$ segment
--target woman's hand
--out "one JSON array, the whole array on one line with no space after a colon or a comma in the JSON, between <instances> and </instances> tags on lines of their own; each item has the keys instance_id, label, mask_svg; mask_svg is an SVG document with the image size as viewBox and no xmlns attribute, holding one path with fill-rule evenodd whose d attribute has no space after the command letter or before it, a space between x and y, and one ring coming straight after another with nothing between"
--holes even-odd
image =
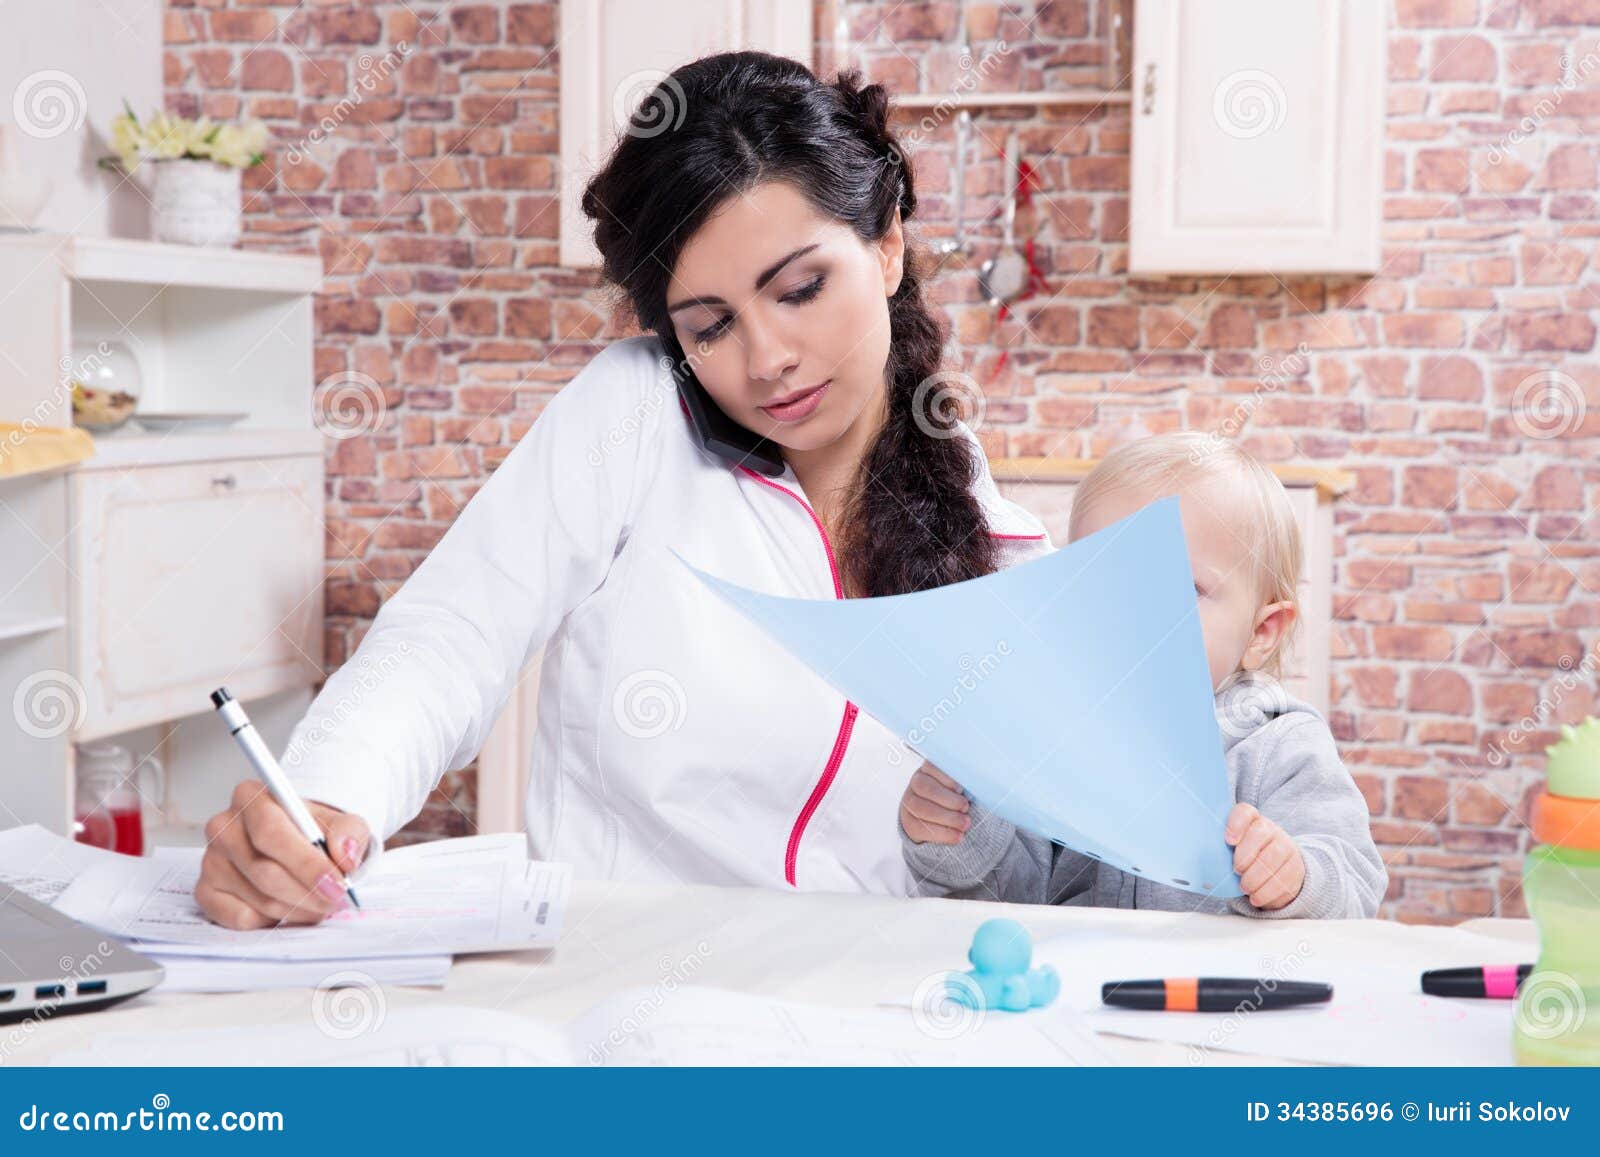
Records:
<instances>
[{"instance_id":1,"label":"woman's hand","mask_svg":"<svg viewBox=\"0 0 1600 1157\"><path fill-rule=\"evenodd\" d=\"M970 825L970 804L960 785L929 762L925 762L910 780L900 805L900 822L907 835L916 843L958 844Z\"/></svg>"},{"instance_id":2,"label":"woman's hand","mask_svg":"<svg viewBox=\"0 0 1600 1157\"><path fill-rule=\"evenodd\" d=\"M1229 845L1235 847L1234 869L1241 877L1241 889L1254 907L1271 910L1285 907L1298 896L1305 880L1305 864L1302 854L1292 837L1277 824L1263 816L1251 805L1239 803L1231 811L1225 824L1225 837Z\"/></svg>"},{"instance_id":3,"label":"woman's hand","mask_svg":"<svg viewBox=\"0 0 1600 1157\"><path fill-rule=\"evenodd\" d=\"M207 845L194 895L203 912L213 922L235 930L259 929L281 924L308 925L350 905L327 857L307 840L261 782L249 779L236 786L229 807L210 818L205 827ZM324 804L307 800L306 807L324 833L333 859L343 873L351 872L364 858L371 835L363 819Z\"/></svg>"}]
</instances>

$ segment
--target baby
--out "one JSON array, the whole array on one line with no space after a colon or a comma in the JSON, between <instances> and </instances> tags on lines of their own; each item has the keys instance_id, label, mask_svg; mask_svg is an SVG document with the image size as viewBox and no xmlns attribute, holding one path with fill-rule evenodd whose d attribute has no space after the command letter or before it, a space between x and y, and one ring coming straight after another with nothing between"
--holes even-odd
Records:
<instances>
[{"instance_id":1,"label":"baby","mask_svg":"<svg viewBox=\"0 0 1600 1157\"><path fill-rule=\"evenodd\" d=\"M965 796L960 785L929 763L915 773L902 799L899 813L904 853L920 894L1009 901L1313 918L1373 917L1387 887L1387 872L1371 838L1366 803L1341 761L1325 720L1309 705L1289 697L1275 679L1295 625L1300 543L1288 496L1274 474L1232 443L1192 433L1145 438L1111 453L1076 487L1068 536L1075 542L1168 495L1179 498L1234 807L1226 818L1225 835L1244 897L1215 899L1129 874L1014 826Z\"/></svg>"}]
</instances>

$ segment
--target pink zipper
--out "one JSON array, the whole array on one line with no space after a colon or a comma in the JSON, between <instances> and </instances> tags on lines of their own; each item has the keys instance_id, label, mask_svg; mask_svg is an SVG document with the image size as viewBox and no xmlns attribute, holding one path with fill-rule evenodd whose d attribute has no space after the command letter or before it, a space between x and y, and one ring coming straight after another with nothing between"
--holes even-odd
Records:
<instances>
[{"instance_id":1,"label":"pink zipper","mask_svg":"<svg viewBox=\"0 0 1600 1157\"><path fill-rule=\"evenodd\" d=\"M822 773L792 826L785 853L785 881L792 886L796 886L796 869L799 846L806 828L836 777L844 757L858 712L857 706L848 699L832 750ZM737 468L757 481L794 499L809 515L822 540L829 566L836 599L843 599L844 595L836 560L825 529L820 519L804 498L785 487L769 480L748 467L742 465Z\"/></svg>"},{"instance_id":2,"label":"pink zipper","mask_svg":"<svg viewBox=\"0 0 1600 1157\"><path fill-rule=\"evenodd\" d=\"M808 824L829 790L842 764L859 710L855 704L847 700L832 751L822 773L792 826L785 853L785 880L791 886L796 886L796 867L800 843ZM836 560L826 530L814 510L804 498L786 487L773 482L746 466L740 465L738 469L756 481L793 498L809 515L822 540L829 566L836 599L843 599L844 595ZM996 539L1041 540L1045 536L995 534L991 533Z\"/></svg>"}]
</instances>

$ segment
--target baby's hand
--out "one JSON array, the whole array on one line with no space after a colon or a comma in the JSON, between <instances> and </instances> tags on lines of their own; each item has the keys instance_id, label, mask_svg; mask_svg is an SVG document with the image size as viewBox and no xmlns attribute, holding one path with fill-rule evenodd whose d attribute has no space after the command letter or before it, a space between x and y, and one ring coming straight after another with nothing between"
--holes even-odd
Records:
<instances>
[{"instance_id":1,"label":"baby's hand","mask_svg":"<svg viewBox=\"0 0 1600 1157\"><path fill-rule=\"evenodd\" d=\"M958 844L971 823L968 814L970 805L960 785L930 763L925 762L911 779L901 801L899 817L906 834L916 843Z\"/></svg>"},{"instance_id":2,"label":"baby's hand","mask_svg":"<svg viewBox=\"0 0 1600 1157\"><path fill-rule=\"evenodd\" d=\"M1263 816L1251 805L1239 803L1230 812L1225 827L1226 842L1235 848L1234 869L1241 877L1241 889L1255 907L1269 910L1283 908L1298 896L1305 880L1305 862L1293 838L1277 824Z\"/></svg>"}]
</instances>

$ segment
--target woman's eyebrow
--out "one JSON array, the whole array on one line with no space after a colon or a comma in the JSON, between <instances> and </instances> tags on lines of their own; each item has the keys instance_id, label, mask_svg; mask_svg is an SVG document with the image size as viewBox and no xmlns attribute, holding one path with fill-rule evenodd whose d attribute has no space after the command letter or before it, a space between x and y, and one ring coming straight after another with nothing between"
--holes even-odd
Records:
<instances>
[{"instance_id":1,"label":"woman's eyebrow","mask_svg":"<svg viewBox=\"0 0 1600 1157\"><path fill-rule=\"evenodd\" d=\"M755 289L759 292L789 263L818 248L820 243L813 243L794 250L776 262L758 276L755 282ZM668 306L668 312L671 313L697 305L726 305L727 301L717 296L703 296L683 299Z\"/></svg>"}]
</instances>

